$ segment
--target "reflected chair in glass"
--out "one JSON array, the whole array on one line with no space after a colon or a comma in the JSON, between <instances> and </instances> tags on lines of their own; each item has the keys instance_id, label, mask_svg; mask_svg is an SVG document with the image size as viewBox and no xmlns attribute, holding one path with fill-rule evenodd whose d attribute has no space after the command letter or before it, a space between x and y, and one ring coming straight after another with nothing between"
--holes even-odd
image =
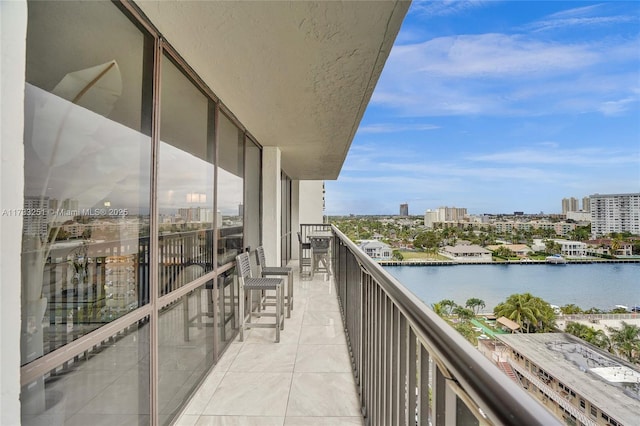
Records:
<instances>
[{"instance_id":1,"label":"reflected chair in glass","mask_svg":"<svg viewBox=\"0 0 640 426\"><path fill-rule=\"evenodd\" d=\"M312 277L317 272L326 273L327 275L331 275L330 266L330 258L329 254L330 248L330 237L319 237L309 236L312 256L312 272L311 270Z\"/></svg>"},{"instance_id":2,"label":"reflected chair in glass","mask_svg":"<svg viewBox=\"0 0 640 426\"><path fill-rule=\"evenodd\" d=\"M290 318L293 307L293 287L292 268L288 267L280 267L266 266L266 258L263 246L258 246L256 250L256 255L257 261L262 277L287 277L287 282L286 291L284 297L284 305L287 309L287 318ZM272 304L266 301L271 300L274 296L264 297L265 301L262 306Z\"/></svg>"},{"instance_id":3,"label":"reflected chair in glass","mask_svg":"<svg viewBox=\"0 0 640 426\"><path fill-rule=\"evenodd\" d=\"M297 233L299 244L299 275L301 279L305 280L310 280L312 276L311 244L308 242L303 242L300 231Z\"/></svg>"},{"instance_id":4,"label":"reflected chair in glass","mask_svg":"<svg viewBox=\"0 0 640 426\"><path fill-rule=\"evenodd\" d=\"M236 257L236 270L238 275L240 292L239 302L240 332L240 341L244 340L244 330L254 328L275 328L275 342L280 342L280 330L284 328L283 302L284 296L284 288L283 279L279 278L255 278L252 276L250 259L248 253L242 253ZM275 306L275 312L265 312L260 310L260 304L258 304L258 311L253 313L252 304L253 299L252 292L257 290L260 296L267 290L275 291L276 295ZM275 323L256 323L251 321L253 316L257 317L270 316L275 316ZM249 310L248 315L245 315L245 299L247 299L249 304Z\"/></svg>"}]
</instances>

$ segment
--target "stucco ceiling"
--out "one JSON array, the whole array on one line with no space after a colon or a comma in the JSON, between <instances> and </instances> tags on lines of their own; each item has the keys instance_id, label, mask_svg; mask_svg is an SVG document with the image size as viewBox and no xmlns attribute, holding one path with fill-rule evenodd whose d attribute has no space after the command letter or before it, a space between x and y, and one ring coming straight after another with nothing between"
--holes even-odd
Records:
<instances>
[{"instance_id":1,"label":"stucco ceiling","mask_svg":"<svg viewBox=\"0 0 640 426\"><path fill-rule=\"evenodd\" d=\"M282 168L291 178L303 180L337 179L353 138L407 10L410 2L382 1L324 1L316 2L244 1L138 1L138 5L170 43L263 146L278 146L282 153Z\"/></svg>"}]
</instances>

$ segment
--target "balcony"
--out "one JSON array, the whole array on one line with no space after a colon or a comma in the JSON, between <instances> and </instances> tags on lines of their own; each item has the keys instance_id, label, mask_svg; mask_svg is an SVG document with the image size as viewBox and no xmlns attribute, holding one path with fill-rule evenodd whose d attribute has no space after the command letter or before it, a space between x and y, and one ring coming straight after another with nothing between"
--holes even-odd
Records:
<instances>
[{"instance_id":1,"label":"balcony","mask_svg":"<svg viewBox=\"0 0 640 426\"><path fill-rule=\"evenodd\" d=\"M294 274L295 303L291 318L286 320L280 343L273 343L273 329L252 329L244 342L234 341L193 397L176 423L182 425L202 424L283 425L305 424L384 425L432 424L441 425L552 425L560 422L528 395L421 302L361 251L337 229L333 228L332 258L333 274L329 277L317 273L311 281L302 281Z\"/></svg>"}]
</instances>

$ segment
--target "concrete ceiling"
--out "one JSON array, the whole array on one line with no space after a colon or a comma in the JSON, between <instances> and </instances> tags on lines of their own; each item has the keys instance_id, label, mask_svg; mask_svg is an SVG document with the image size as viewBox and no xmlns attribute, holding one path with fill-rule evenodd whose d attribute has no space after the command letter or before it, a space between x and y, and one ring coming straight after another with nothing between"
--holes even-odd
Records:
<instances>
[{"instance_id":1,"label":"concrete ceiling","mask_svg":"<svg viewBox=\"0 0 640 426\"><path fill-rule=\"evenodd\" d=\"M330 180L338 177L353 138L410 3L393 1L322 1L318 2L250 1L137 1L138 5L163 35L258 141L262 146L278 146L282 153L282 168L294 180Z\"/></svg>"}]
</instances>

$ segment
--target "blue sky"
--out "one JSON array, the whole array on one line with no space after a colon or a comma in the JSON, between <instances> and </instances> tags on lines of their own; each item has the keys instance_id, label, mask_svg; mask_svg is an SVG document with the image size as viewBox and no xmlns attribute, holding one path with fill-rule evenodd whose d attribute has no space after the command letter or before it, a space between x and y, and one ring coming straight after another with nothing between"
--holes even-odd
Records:
<instances>
[{"instance_id":1,"label":"blue sky","mask_svg":"<svg viewBox=\"0 0 640 426\"><path fill-rule=\"evenodd\" d=\"M409 203L409 214L423 214L425 210L445 206L466 207L470 213L510 213L518 210L527 213L560 213L562 197L584 197L592 194L640 192L640 1L626 2L498 1L414 1L406 17L337 180L326 182L326 214L398 214L400 203Z\"/></svg>"}]
</instances>

